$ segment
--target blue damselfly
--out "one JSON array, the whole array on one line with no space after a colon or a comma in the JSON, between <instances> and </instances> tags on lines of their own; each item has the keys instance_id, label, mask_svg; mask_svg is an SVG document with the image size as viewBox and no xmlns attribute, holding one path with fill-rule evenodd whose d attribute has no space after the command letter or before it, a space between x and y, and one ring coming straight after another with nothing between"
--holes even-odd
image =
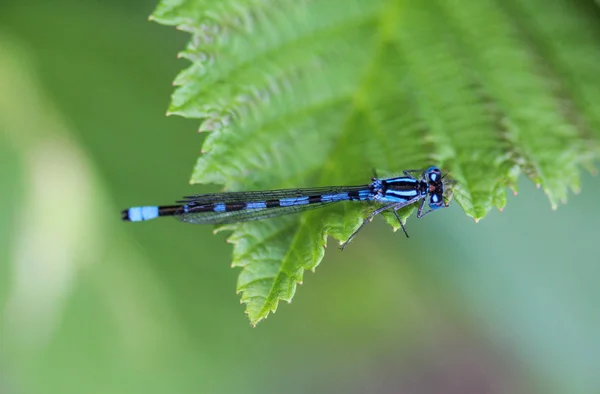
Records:
<instances>
[{"instance_id":1,"label":"blue damselfly","mask_svg":"<svg viewBox=\"0 0 600 394\"><path fill-rule=\"evenodd\" d=\"M343 186L239 192L228 192L188 196L172 205L164 206L147 206L133 207L122 211L122 220L135 222L148 220L163 216L173 216L184 222L199 224L222 224L263 219L300 212L329 205L340 201L360 201L376 203L380 205L370 213L361 224L342 245L342 250L348 244L367 222L380 213L389 210L393 211L408 238L408 234L397 211L402 208L421 201L417 211L417 217L420 218L433 211L449 205L444 199L445 186L455 181L445 180L439 167L430 167L425 170L404 170L404 176L382 179L374 177L370 184L358 186ZM424 211L425 204L427 200L429 209ZM421 177L413 177L413 173L419 173Z\"/></svg>"}]
</instances>

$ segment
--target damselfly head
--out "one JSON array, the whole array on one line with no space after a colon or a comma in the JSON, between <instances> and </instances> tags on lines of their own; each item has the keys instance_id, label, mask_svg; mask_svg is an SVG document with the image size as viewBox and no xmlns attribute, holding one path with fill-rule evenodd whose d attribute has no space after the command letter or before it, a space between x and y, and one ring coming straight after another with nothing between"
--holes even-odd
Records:
<instances>
[{"instance_id":1,"label":"damselfly head","mask_svg":"<svg viewBox=\"0 0 600 394\"><path fill-rule=\"evenodd\" d=\"M432 210L438 209L444 207L448 207L453 195L453 187L457 182L454 180L447 178L448 173L443 174L439 167L432 166L423 172L423 179L428 182L430 198L429 199L429 205Z\"/></svg>"},{"instance_id":2,"label":"damselfly head","mask_svg":"<svg viewBox=\"0 0 600 394\"><path fill-rule=\"evenodd\" d=\"M433 166L426 169L423 173L423 181L427 183L427 190L429 195L429 199L428 204L431 210L435 210L444 207L443 191L444 189L442 172L437 166Z\"/></svg>"}]
</instances>

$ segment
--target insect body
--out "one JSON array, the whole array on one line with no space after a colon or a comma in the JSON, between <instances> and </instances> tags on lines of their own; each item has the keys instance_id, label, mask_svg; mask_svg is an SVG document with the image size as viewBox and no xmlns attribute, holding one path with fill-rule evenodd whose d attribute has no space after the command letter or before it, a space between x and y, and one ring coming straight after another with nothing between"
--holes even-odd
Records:
<instances>
[{"instance_id":1,"label":"insect body","mask_svg":"<svg viewBox=\"0 0 600 394\"><path fill-rule=\"evenodd\" d=\"M376 203L380 206L372 211L358 228L341 247L343 250L367 222L383 211L392 210L398 219L404 233L408 235L397 211L402 208L421 201L416 216L420 218L433 211L448 206L444 200L444 186L454 182L445 180L439 167L430 167L425 170L404 170L404 176L382 179L374 177L369 185L357 186L345 186L241 192L229 192L197 195L185 197L174 205L162 206L145 206L133 207L122 211L122 220L135 222L149 220L164 216L173 216L184 222L199 224L221 224L263 219L300 212L325 206L342 201L359 201ZM420 178L413 177L413 173L420 173ZM429 209L424 211L426 202Z\"/></svg>"}]
</instances>

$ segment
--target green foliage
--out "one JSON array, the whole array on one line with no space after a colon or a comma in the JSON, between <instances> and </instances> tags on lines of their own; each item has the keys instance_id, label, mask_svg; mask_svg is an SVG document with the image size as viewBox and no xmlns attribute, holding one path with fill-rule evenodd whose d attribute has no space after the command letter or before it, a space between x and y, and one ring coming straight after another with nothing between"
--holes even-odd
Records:
<instances>
[{"instance_id":1,"label":"green foliage","mask_svg":"<svg viewBox=\"0 0 600 394\"><path fill-rule=\"evenodd\" d=\"M553 207L566 200L568 189L578 191L580 165L590 168L599 151L597 142L600 123L600 92L594 83L600 61L598 11L593 4L566 1L466 0L409 1L395 0L163 0L151 18L161 23L172 25L193 34L187 49L180 54L193 64L177 77L170 113L201 119L200 131L210 131L192 176L192 183L219 183L232 190L366 183L375 168L398 173L404 169L440 165L458 182L453 195L466 214L479 220L494 206L500 209L506 204L506 187L514 189L520 172L544 189ZM314 270L323 256L327 235L344 241L361 222L365 208L346 203L340 210L314 211L292 217L226 226L234 232L229 239L235 246L233 264L243 268L237 285L253 325L275 310L280 299L290 302L306 268Z\"/></svg>"}]
</instances>

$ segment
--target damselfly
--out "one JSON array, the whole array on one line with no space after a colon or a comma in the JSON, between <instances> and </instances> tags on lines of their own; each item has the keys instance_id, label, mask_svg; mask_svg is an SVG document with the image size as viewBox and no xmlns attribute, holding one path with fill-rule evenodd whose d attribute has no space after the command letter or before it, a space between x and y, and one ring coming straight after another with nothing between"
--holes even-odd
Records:
<instances>
[{"instance_id":1,"label":"damselfly","mask_svg":"<svg viewBox=\"0 0 600 394\"><path fill-rule=\"evenodd\" d=\"M148 220L163 216L173 216L184 222L199 224L221 224L263 219L300 212L329 205L340 201L358 201L371 202L378 205L342 245L343 250L368 221L382 212L392 210L408 238L408 234L397 211L404 207L420 202L416 216L420 218L433 211L448 206L444 199L444 187L454 181L445 180L439 167L430 167L425 170L404 170L404 176L382 179L374 177L369 185L357 186L343 186L239 192L230 192L196 195L185 197L174 205L162 206L147 206L133 207L122 211L122 220L135 222ZM427 200L429 209L424 211L425 204ZM413 173L419 173L420 177L413 177Z\"/></svg>"}]
</instances>

